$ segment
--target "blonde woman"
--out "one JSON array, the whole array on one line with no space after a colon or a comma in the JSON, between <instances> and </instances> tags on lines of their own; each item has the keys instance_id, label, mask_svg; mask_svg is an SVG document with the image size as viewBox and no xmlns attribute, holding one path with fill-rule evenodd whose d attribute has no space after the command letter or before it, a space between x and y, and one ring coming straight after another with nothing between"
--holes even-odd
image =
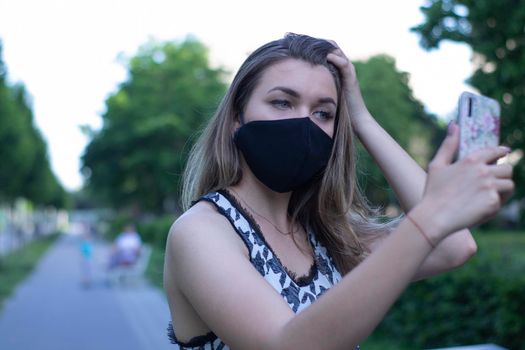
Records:
<instances>
[{"instance_id":1,"label":"blonde woman","mask_svg":"<svg viewBox=\"0 0 525 350\"><path fill-rule=\"evenodd\" d=\"M510 152L505 146L483 150L452 164L458 143L458 128L453 123L426 173L376 122L367 110L360 93L354 67L334 42L289 33L284 38L264 45L251 54L240 68L216 113L192 150L185 174L183 199L187 209L172 226L167 242L164 278L172 319L169 329L171 339L178 349L354 349L371 333L410 282L446 271L461 265L476 252L476 244L467 228L495 214L514 187L511 177L512 169L509 165L494 165L494 161ZM379 224L356 185L354 147L357 136L383 171L407 214L392 223Z\"/></svg>"}]
</instances>

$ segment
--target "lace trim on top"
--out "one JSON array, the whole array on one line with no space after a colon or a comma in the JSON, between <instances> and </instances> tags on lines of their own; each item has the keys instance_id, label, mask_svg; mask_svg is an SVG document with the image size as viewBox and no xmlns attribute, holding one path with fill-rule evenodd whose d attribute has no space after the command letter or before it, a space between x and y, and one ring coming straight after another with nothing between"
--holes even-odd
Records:
<instances>
[{"instance_id":1,"label":"lace trim on top","mask_svg":"<svg viewBox=\"0 0 525 350\"><path fill-rule=\"evenodd\" d=\"M233 206L237 208L246 219L251 227L254 229L254 233L259 237L272 253L279 264L292 280L294 282L299 286L304 287L311 283L317 274L318 273L315 249L309 236L307 239L313 255L313 262L307 274L299 277L298 278L296 273L288 269L281 261L271 246L266 240L258 223L247 209L239 202L235 196L231 194L227 189L216 191L227 198Z\"/></svg>"},{"instance_id":2,"label":"lace trim on top","mask_svg":"<svg viewBox=\"0 0 525 350\"><path fill-rule=\"evenodd\" d=\"M314 261L307 275L298 278L284 266L265 239L258 224L245 208L240 205L234 196L225 190L211 192L197 200L192 205L204 200L212 204L220 214L226 217L236 232L242 239L249 252L249 259L252 264L276 290L285 300L293 311L297 313L307 307L342 278L325 248L317 241L313 232L306 230L310 246L311 245ZM177 349L194 350L230 350L227 345L211 331L204 335L195 336L187 342L183 343L177 340L172 322L170 322L167 330L169 338L173 344L178 345Z\"/></svg>"},{"instance_id":3,"label":"lace trim on top","mask_svg":"<svg viewBox=\"0 0 525 350\"><path fill-rule=\"evenodd\" d=\"M184 347L197 347L209 342L212 342L218 338L215 334L211 331L204 335L195 336L187 342L183 342L177 339L173 326L172 322L169 323L167 330L169 340L173 344L177 344Z\"/></svg>"}]
</instances>

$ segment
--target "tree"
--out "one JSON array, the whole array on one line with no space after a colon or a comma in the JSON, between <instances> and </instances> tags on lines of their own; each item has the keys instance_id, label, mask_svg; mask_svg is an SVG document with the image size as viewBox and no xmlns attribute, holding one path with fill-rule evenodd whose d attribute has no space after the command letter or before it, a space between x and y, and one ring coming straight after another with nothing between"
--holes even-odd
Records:
<instances>
[{"instance_id":1,"label":"tree","mask_svg":"<svg viewBox=\"0 0 525 350\"><path fill-rule=\"evenodd\" d=\"M209 69L206 48L192 38L180 43L147 43L129 63L129 79L106 101L107 111L103 116L104 123L101 131L85 130L92 138L83 156L83 168L87 175L88 190L118 208L132 207L148 210L161 211L166 200L177 197L179 179L192 138L207 120L225 90L221 70ZM422 104L414 98L408 84L409 74L397 71L394 59L387 56L376 56L365 62L356 62L356 67L365 99L372 113L389 132L423 164L427 161L429 150L429 139L435 131L433 118L425 113ZM386 191L387 185L379 170L368 156L363 152L360 170L362 182L373 201L380 204L386 204L392 201L392 196Z\"/></svg>"},{"instance_id":2,"label":"tree","mask_svg":"<svg viewBox=\"0 0 525 350\"><path fill-rule=\"evenodd\" d=\"M434 117L426 113L423 106L413 95L409 85L409 73L397 71L394 58L386 55L379 55L370 58L366 61L354 63L357 73L364 100L371 113L387 132L423 166L429 160L433 138L438 129ZM393 193L387 190L388 185L380 170L374 163L369 155L361 149L358 167L360 182L364 188L368 198L377 205L385 206L394 201Z\"/></svg>"},{"instance_id":3,"label":"tree","mask_svg":"<svg viewBox=\"0 0 525 350\"><path fill-rule=\"evenodd\" d=\"M0 47L0 158L2 162L0 169L0 200L11 201L19 197L23 197L38 205L53 205L59 207L65 207L67 200L67 194L51 171L47 153L47 146L40 133L34 124L33 114L28 94L23 84L19 83L12 86L7 83L7 70L1 58L1 44Z\"/></svg>"},{"instance_id":4,"label":"tree","mask_svg":"<svg viewBox=\"0 0 525 350\"><path fill-rule=\"evenodd\" d=\"M98 131L88 130L91 139L82 158L83 171L86 176L88 189L100 199L117 208L133 208L139 211L163 211L168 203L174 203L178 193L180 177L192 139L214 110L225 90L222 69L209 68L207 48L193 37L181 42L158 43L150 41L140 48L136 56L130 59L128 65L129 79L121 84L118 90L106 100L106 111L103 115L103 128Z\"/></svg>"},{"instance_id":5,"label":"tree","mask_svg":"<svg viewBox=\"0 0 525 350\"><path fill-rule=\"evenodd\" d=\"M525 150L525 82L523 78L525 74L525 0L430 0L421 9L425 16L425 22L411 29L421 35L421 46L429 50L436 49L443 40L465 43L471 47L474 53L473 60L475 70L468 82L482 94L490 96L502 102L501 141L514 149ZM522 159L515 167L514 178L516 185L516 196L525 197L525 163Z\"/></svg>"},{"instance_id":6,"label":"tree","mask_svg":"<svg viewBox=\"0 0 525 350\"><path fill-rule=\"evenodd\" d=\"M32 158L32 150L31 140L27 135L27 124L24 116L19 115L17 105L14 100L13 89L7 85L6 80L7 71L3 63L0 59L0 145L0 159L2 159L2 165L0 168L0 195L5 199L10 199L15 198L20 191L23 185L23 179L29 171L30 165L26 160Z\"/></svg>"}]
</instances>

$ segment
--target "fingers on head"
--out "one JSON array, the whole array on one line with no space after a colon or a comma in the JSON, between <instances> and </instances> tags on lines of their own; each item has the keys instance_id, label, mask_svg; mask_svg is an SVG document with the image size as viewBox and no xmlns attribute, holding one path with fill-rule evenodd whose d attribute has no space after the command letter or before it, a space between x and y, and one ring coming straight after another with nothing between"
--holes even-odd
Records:
<instances>
[{"instance_id":1,"label":"fingers on head","mask_svg":"<svg viewBox=\"0 0 525 350\"><path fill-rule=\"evenodd\" d=\"M332 52L327 55L327 60L335 65L341 69L344 69L351 66L351 64L349 60L344 56L339 55Z\"/></svg>"},{"instance_id":2,"label":"fingers on head","mask_svg":"<svg viewBox=\"0 0 525 350\"><path fill-rule=\"evenodd\" d=\"M340 50L339 46L338 45L334 40L328 39L327 40L328 42L332 44L335 48Z\"/></svg>"}]
</instances>

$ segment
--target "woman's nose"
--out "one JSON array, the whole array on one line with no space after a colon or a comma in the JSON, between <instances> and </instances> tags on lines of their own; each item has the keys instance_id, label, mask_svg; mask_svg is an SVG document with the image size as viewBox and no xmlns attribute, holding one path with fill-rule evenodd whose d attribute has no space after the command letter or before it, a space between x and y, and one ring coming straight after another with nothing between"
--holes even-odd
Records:
<instances>
[{"instance_id":1,"label":"woman's nose","mask_svg":"<svg viewBox=\"0 0 525 350\"><path fill-rule=\"evenodd\" d=\"M309 117L311 118L313 113L309 108L303 107L298 110L297 117L300 118Z\"/></svg>"}]
</instances>

